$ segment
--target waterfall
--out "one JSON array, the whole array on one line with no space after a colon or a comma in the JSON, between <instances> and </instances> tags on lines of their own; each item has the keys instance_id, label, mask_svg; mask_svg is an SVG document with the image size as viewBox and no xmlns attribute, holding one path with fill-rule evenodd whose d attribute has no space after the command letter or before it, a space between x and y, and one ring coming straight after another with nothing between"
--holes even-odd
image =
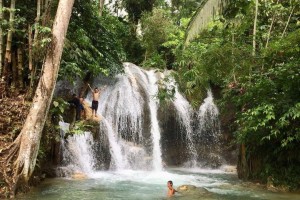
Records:
<instances>
[{"instance_id":1,"label":"waterfall","mask_svg":"<svg viewBox=\"0 0 300 200\"><path fill-rule=\"evenodd\" d=\"M157 117L157 104L155 97L158 90L156 83L157 79L154 71L146 71L130 63L124 63L125 73L117 76L114 84L106 88L103 92L100 99L100 106L98 112L98 114L103 116L105 120L105 126L111 128L106 128L105 133L109 139L111 147L112 159L113 159L111 167L118 169L149 169L149 161L151 161L152 165L151 169L158 170L162 170L162 165L160 141L160 132ZM104 131L100 127L100 131ZM146 120L150 122L147 124Z\"/></svg>"},{"instance_id":2,"label":"waterfall","mask_svg":"<svg viewBox=\"0 0 300 200\"><path fill-rule=\"evenodd\" d=\"M197 114L197 122L198 120L197 128L197 132L196 139L197 143L201 144L201 148L198 154L202 161L202 165L205 160L204 166L205 165L216 167L221 164L220 149L220 132L219 111L217 107L214 102L211 90L207 90L207 98L204 99L204 103L200 107Z\"/></svg>"},{"instance_id":3,"label":"waterfall","mask_svg":"<svg viewBox=\"0 0 300 200\"><path fill-rule=\"evenodd\" d=\"M95 161L93 155L94 155L92 147L94 143L92 135L90 132L86 132L79 134L75 134L71 136L68 136L65 141L65 135L69 130L69 123L60 122L59 124L61 129L61 149L63 153L62 156L62 166L58 170L58 174L61 176L70 176L75 172L79 172L83 173L87 175L92 174L94 170L93 166L95 165Z\"/></svg>"},{"instance_id":4,"label":"waterfall","mask_svg":"<svg viewBox=\"0 0 300 200\"><path fill-rule=\"evenodd\" d=\"M122 154L120 146L118 145L118 141L115 135L111 126L106 119L102 119L101 122L101 127L102 131L106 132L110 145L110 152L113 158L114 163L112 163L112 167L113 166L117 169L124 169L126 164L126 162L123 157Z\"/></svg>"},{"instance_id":5,"label":"waterfall","mask_svg":"<svg viewBox=\"0 0 300 200\"><path fill-rule=\"evenodd\" d=\"M186 99L179 93L177 87L176 88L174 106L176 107L178 116L179 116L181 126L185 127L186 133L186 144L190 153L189 164L186 164L190 167L195 167L197 164L197 157L198 159L196 148L193 139L193 134L192 123L191 114L193 114L193 111L190 105Z\"/></svg>"},{"instance_id":6,"label":"waterfall","mask_svg":"<svg viewBox=\"0 0 300 200\"><path fill-rule=\"evenodd\" d=\"M158 73L153 70L144 70L133 64L129 63L124 63L124 73L120 74L113 78L108 78L100 77L95 80L93 85L101 89L104 85L108 85L100 94L98 114L101 119L98 132L94 134L94 138L87 132L77 135L69 136L66 141L62 140L61 146L63 150L63 164L60 168L62 173L66 174L78 171L89 174L96 170L106 169L115 170L148 170L161 171L163 168L163 163L167 165L184 165L185 167L212 166L218 166L220 160L218 156L219 150L220 126L218 118L219 112L217 107L214 103L211 90L208 91L203 103L197 111L193 109L185 97L179 91L174 78L169 78L165 86L174 91L174 98L166 104L160 104L157 99L158 87L157 82L165 78L170 72ZM63 135L68 129L66 123L60 123ZM91 102L91 94L89 94L86 100ZM72 172L67 172L66 168ZM162 149L164 153L162 156Z\"/></svg>"},{"instance_id":7,"label":"waterfall","mask_svg":"<svg viewBox=\"0 0 300 200\"><path fill-rule=\"evenodd\" d=\"M153 166L155 170L161 170L162 168L161 150L160 145L160 131L157 116L157 102L155 99L155 97L158 91L158 87L156 83L157 80L153 71L151 71L147 73L149 78L149 87L148 85L149 93L149 103L151 119L151 133L153 140Z\"/></svg>"},{"instance_id":8,"label":"waterfall","mask_svg":"<svg viewBox=\"0 0 300 200\"><path fill-rule=\"evenodd\" d=\"M212 137L217 138L220 132L220 126L218 116L219 118L219 111L217 107L214 103L212 94L211 90L208 90L207 93L207 98L204 99L204 102L200 107L198 111L198 119L200 131L200 132L204 133L203 132ZM215 139L214 141L210 141L213 142L217 142Z\"/></svg>"},{"instance_id":9,"label":"waterfall","mask_svg":"<svg viewBox=\"0 0 300 200\"><path fill-rule=\"evenodd\" d=\"M176 109L176 114L182 130L183 129L184 129L186 136L186 142L187 148L189 152L189 160L187 164L186 162L186 166L193 167L197 166L197 159L198 157L195 145L195 143L193 140L193 129L192 125L193 119L192 121L192 116L194 112L191 106L187 100L178 90L178 87L174 78L170 76L169 81L170 82L166 84L170 91L173 88L175 88L175 93L173 101L173 104ZM168 77L169 76L171 75L167 72L166 71Z\"/></svg>"}]
</instances>

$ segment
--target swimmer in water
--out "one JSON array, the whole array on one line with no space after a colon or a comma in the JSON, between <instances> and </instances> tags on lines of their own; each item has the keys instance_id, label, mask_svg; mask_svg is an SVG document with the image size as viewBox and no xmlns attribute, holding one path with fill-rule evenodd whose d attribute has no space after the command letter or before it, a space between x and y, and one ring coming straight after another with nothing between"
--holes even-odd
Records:
<instances>
[{"instance_id":1,"label":"swimmer in water","mask_svg":"<svg viewBox=\"0 0 300 200\"><path fill-rule=\"evenodd\" d=\"M174 192L178 192L173 188L173 183L171 180L167 182L168 192L168 197L170 197L174 195L176 193Z\"/></svg>"}]
</instances>

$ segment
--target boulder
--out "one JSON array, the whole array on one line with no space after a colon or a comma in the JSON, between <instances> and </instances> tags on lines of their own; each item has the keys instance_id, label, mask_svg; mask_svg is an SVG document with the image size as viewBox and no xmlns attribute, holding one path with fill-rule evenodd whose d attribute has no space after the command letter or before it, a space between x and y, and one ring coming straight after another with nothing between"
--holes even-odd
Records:
<instances>
[{"instance_id":1,"label":"boulder","mask_svg":"<svg viewBox=\"0 0 300 200\"><path fill-rule=\"evenodd\" d=\"M80 172L76 172L71 176L73 179L80 180L87 179L87 177L84 173Z\"/></svg>"},{"instance_id":2,"label":"boulder","mask_svg":"<svg viewBox=\"0 0 300 200\"><path fill-rule=\"evenodd\" d=\"M191 185L181 185L183 186L179 186L177 189L178 192L186 192L193 191L198 187Z\"/></svg>"},{"instance_id":3,"label":"boulder","mask_svg":"<svg viewBox=\"0 0 300 200\"><path fill-rule=\"evenodd\" d=\"M96 117L92 117L92 112L91 105L90 105L85 101L83 101L82 104L84 108L84 114L83 119L89 120L93 120L99 122L101 121L102 117L103 116L100 116L96 115Z\"/></svg>"},{"instance_id":4,"label":"boulder","mask_svg":"<svg viewBox=\"0 0 300 200\"><path fill-rule=\"evenodd\" d=\"M206 196L206 197L211 195L212 193L210 192L206 189L201 187L197 187L192 185L182 185L177 188L177 191L181 194L185 196L185 195L200 196Z\"/></svg>"},{"instance_id":5,"label":"boulder","mask_svg":"<svg viewBox=\"0 0 300 200\"><path fill-rule=\"evenodd\" d=\"M223 166L223 170L228 173L237 173L237 167L236 166L226 165L227 166Z\"/></svg>"}]
</instances>

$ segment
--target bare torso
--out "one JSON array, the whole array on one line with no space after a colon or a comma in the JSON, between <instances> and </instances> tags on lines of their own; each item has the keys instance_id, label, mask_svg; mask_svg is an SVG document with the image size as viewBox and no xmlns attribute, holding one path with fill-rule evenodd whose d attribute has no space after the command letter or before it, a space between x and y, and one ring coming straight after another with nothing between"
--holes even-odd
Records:
<instances>
[{"instance_id":1,"label":"bare torso","mask_svg":"<svg viewBox=\"0 0 300 200\"><path fill-rule=\"evenodd\" d=\"M168 196L170 197L174 195L175 193L175 189L171 188L169 188L168 191Z\"/></svg>"},{"instance_id":2,"label":"bare torso","mask_svg":"<svg viewBox=\"0 0 300 200\"><path fill-rule=\"evenodd\" d=\"M99 90L98 92L93 92L93 101L98 101L100 94Z\"/></svg>"}]
</instances>

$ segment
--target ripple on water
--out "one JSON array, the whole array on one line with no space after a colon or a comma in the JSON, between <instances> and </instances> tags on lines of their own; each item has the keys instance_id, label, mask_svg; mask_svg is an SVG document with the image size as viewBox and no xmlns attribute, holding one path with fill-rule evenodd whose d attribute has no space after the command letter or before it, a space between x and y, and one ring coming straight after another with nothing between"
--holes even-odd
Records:
<instances>
[{"instance_id":1,"label":"ripple on water","mask_svg":"<svg viewBox=\"0 0 300 200\"><path fill-rule=\"evenodd\" d=\"M209 192L204 195L195 194L187 196L178 194L172 199L185 200L192 200L201 199L212 200L216 199L221 200L238 200L242 199L249 200L256 199L254 200L300 199L300 195L294 194L284 194L268 192L260 186L253 184L246 184L237 179L236 175L231 173L223 173L219 170L197 169L188 170L183 168L174 168L164 171L157 172L151 171L135 171L131 170L113 171L101 171L90 174L88 179L82 180L75 180L59 178L46 180L41 185L25 195L18 196L18 199L34 200L34 199L43 200L67 200L79 199L83 200L87 199L112 200L116 199L145 200L167 199L166 197L167 189L166 184L168 180L172 180L176 189L179 185L193 185L206 188Z\"/></svg>"}]
</instances>

